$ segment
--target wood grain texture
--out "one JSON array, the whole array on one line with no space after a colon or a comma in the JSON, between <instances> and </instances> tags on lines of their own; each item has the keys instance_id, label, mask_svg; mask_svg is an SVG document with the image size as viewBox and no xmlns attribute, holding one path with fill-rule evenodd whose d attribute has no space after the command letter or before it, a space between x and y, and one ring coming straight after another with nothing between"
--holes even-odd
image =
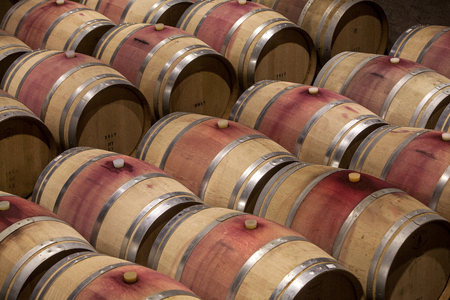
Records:
<instances>
[{"instance_id":1,"label":"wood grain texture","mask_svg":"<svg viewBox=\"0 0 450 300\"><path fill-rule=\"evenodd\" d=\"M53 136L47 126L22 103L10 95L3 91L0 95L0 151L2 154L0 161L0 189L18 196L27 197L32 193L35 183L40 174L48 163L59 154L59 149Z\"/></svg>"}]
</instances>

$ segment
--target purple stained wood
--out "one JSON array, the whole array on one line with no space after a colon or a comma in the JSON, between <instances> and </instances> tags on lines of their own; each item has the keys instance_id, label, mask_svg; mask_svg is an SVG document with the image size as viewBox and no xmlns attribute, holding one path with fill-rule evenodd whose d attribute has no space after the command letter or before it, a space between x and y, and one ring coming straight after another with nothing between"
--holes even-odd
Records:
<instances>
[{"instance_id":1,"label":"purple stained wood","mask_svg":"<svg viewBox=\"0 0 450 300\"><path fill-rule=\"evenodd\" d=\"M141 160L123 155L114 155L91 163L77 175L67 188L62 197L57 214L64 220L74 227L80 234L88 240L90 240L92 230L98 215L105 204L115 191L119 189L124 184L128 182L134 178L147 173L165 173L158 168ZM118 169L113 166L114 159L124 159L125 162L124 167ZM153 187L148 186L149 190Z\"/></svg>"},{"instance_id":2,"label":"purple stained wood","mask_svg":"<svg viewBox=\"0 0 450 300\"><path fill-rule=\"evenodd\" d=\"M386 188L392 188L392 185L380 179L361 173L359 182L350 182L348 175L354 171L345 170L333 173L318 182L310 192L306 196L296 212L291 226L290 227L304 236L331 255L335 241L342 226L347 218L350 214L360 202L373 193Z\"/></svg>"},{"instance_id":3,"label":"purple stained wood","mask_svg":"<svg viewBox=\"0 0 450 300\"><path fill-rule=\"evenodd\" d=\"M14 196L1 196L0 201L7 201L10 203L10 207L8 210L0 211L0 232L6 229L15 223L25 219L30 218L44 216L60 219L57 215L42 206L41 206L23 198Z\"/></svg>"},{"instance_id":4,"label":"purple stained wood","mask_svg":"<svg viewBox=\"0 0 450 300\"><path fill-rule=\"evenodd\" d=\"M133 34L127 37L125 41L118 50L111 67L117 70L131 82L137 85L137 78L139 75L140 69L147 56L157 45L169 37L181 34L189 35L188 33L180 29L166 25L163 30L156 30L155 25L150 26L144 26Z\"/></svg>"},{"instance_id":5,"label":"purple stained wood","mask_svg":"<svg viewBox=\"0 0 450 300\"><path fill-rule=\"evenodd\" d=\"M192 290L202 299L226 299L227 294L234 279L240 270L249 258L263 246L280 237L291 236L303 237L301 235L288 228L263 218L246 214L233 217L222 222L216 226L204 236L196 246L186 263L180 281L182 283ZM245 220L256 219L258 225L256 229L245 229Z\"/></svg>"}]
</instances>

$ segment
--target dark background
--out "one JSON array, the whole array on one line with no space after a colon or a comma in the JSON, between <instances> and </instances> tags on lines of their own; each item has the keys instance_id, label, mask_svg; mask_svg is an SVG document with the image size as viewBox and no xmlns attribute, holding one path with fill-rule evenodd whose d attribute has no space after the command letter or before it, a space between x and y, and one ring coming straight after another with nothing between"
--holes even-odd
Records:
<instances>
[{"instance_id":1,"label":"dark background","mask_svg":"<svg viewBox=\"0 0 450 300\"><path fill-rule=\"evenodd\" d=\"M427 25L437 25L450 26L450 0L372 0L382 7L387 17L389 29L387 48L388 53L392 46L401 34L413 26L418 24Z\"/></svg>"},{"instance_id":2,"label":"dark background","mask_svg":"<svg viewBox=\"0 0 450 300\"><path fill-rule=\"evenodd\" d=\"M8 0L0 0L0 16L2 20L3 18L3 17L7 11L12 5L10 1Z\"/></svg>"}]
</instances>

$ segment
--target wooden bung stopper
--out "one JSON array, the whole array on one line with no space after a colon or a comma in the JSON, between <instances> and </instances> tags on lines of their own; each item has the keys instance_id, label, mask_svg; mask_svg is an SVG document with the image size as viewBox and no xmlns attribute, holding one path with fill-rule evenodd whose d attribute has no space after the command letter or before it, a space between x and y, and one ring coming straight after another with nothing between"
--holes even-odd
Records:
<instances>
[{"instance_id":1,"label":"wooden bung stopper","mask_svg":"<svg viewBox=\"0 0 450 300\"><path fill-rule=\"evenodd\" d=\"M238 0L238 3L241 5L245 5L247 1L245 0Z\"/></svg>"},{"instance_id":2,"label":"wooden bung stopper","mask_svg":"<svg viewBox=\"0 0 450 300\"><path fill-rule=\"evenodd\" d=\"M392 64L398 64L400 62L400 58L399 58L393 57L395 58L391 58L390 61Z\"/></svg>"},{"instance_id":3,"label":"wooden bung stopper","mask_svg":"<svg viewBox=\"0 0 450 300\"><path fill-rule=\"evenodd\" d=\"M155 29L158 31L160 31L164 29L164 24L162 23L159 23L155 24Z\"/></svg>"},{"instance_id":4,"label":"wooden bung stopper","mask_svg":"<svg viewBox=\"0 0 450 300\"><path fill-rule=\"evenodd\" d=\"M56 0L56 4L59 5L63 5L65 1L63 0Z\"/></svg>"},{"instance_id":5,"label":"wooden bung stopper","mask_svg":"<svg viewBox=\"0 0 450 300\"><path fill-rule=\"evenodd\" d=\"M122 168L124 165L124 160L122 159L115 159L113 162L114 167L117 168Z\"/></svg>"},{"instance_id":6,"label":"wooden bung stopper","mask_svg":"<svg viewBox=\"0 0 450 300\"><path fill-rule=\"evenodd\" d=\"M75 56L75 51L73 50L70 50L66 51L66 57L69 58L74 58Z\"/></svg>"},{"instance_id":7,"label":"wooden bung stopper","mask_svg":"<svg viewBox=\"0 0 450 300\"><path fill-rule=\"evenodd\" d=\"M349 173L349 181L352 182L359 182L360 180L360 173L352 172L354 173Z\"/></svg>"},{"instance_id":8,"label":"wooden bung stopper","mask_svg":"<svg viewBox=\"0 0 450 300\"><path fill-rule=\"evenodd\" d=\"M9 209L10 207L10 202L8 201L0 201L0 211L5 211Z\"/></svg>"},{"instance_id":9,"label":"wooden bung stopper","mask_svg":"<svg viewBox=\"0 0 450 300\"><path fill-rule=\"evenodd\" d=\"M310 87L308 91L309 93L309 94L313 95L318 94L319 90L317 87L311 87L311 89Z\"/></svg>"},{"instance_id":10,"label":"wooden bung stopper","mask_svg":"<svg viewBox=\"0 0 450 300\"><path fill-rule=\"evenodd\" d=\"M246 229L253 230L251 229L256 229L257 227L257 220L253 219L249 219L245 221L245 225Z\"/></svg>"},{"instance_id":11,"label":"wooden bung stopper","mask_svg":"<svg viewBox=\"0 0 450 300\"><path fill-rule=\"evenodd\" d=\"M450 141L450 133L446 133L448 132L442 134L442 140L445 141Z\"/></svg>"},{"instance_id":12,"label":"wooden bung stopper","mask_svg":"<svg viewBox=\"0 0 450 300\"><path fill-rule=\"evenodd\" d=\"M219 120L217 123L218 127L222 129L225 128L227 128L229 126L228 121L229 120L222 119L224 120Z\"/></svg>"},{"instance_id":13,"label":"wooden bung stopper","mask_svg":"<svg viewBox=\"0 0 450 300\"><path fill-rule=\"evenodd\" d=\"M124 281L129 284L135 283L137 280L137 273L133 271L128 271L130 272L125 272L123 276L124 277Z\"/></svg>"}]
</instances>

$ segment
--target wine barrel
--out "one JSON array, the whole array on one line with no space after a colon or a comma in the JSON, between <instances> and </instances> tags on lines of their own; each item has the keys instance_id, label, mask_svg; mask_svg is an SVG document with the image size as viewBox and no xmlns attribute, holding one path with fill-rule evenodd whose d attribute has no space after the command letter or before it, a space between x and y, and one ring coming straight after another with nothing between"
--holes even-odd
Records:
<instances>
[{"instance_id":1,"label":"wine barrel","mask_svg":"<svg viewBox=\"0 0 450 300\"><path fill-rule=\"evenodd\" d=\"M124 260L98 253L77 252L60 261L45 273L34 289L31 299L53 300L60 299L82 299L86 300L105 299L117 300L122 299L160 299L191 300L200 298L182 284L165 275L143 266Z\"/></svg>"},{"instance_id":2,"label":"wine barrel","mask_svg":"<svg viewBox=\"0 0 450 300\"><path fill-rule=\"evenodd\" d=\"M230 115L229 119L257 130L261 132L278 143L302 161L346 168L350 161L357 146L367 135L377 128L388 123L361 105L344 96L329 90L283 81L267 81L258 82L244 92L238 99Z\"/></svg>"},{"instance_id":3,"label":"wine barrel","mask_svg":"<svg viewBox=\"0 0 450 300\"><path fill-rule=\"evenodd\" d=\"M263 189L255 207L254 214L287 226L304 236L329 254L358 277L365 290L366 299L439 299L450 277L450 222L395 186L375 177L362 173L315 164L293 162L277 172Z\"/></svg>"},{"instance_id":4,"label":"wine barrel","mask_svg":"<svg viewBox=\"0 0 450 300\"><path fill-rule=\"evenodd\" d=\"M86 6L76 2L65 0L62 4L58 4L56 0L22 0L13 5L2 19L1 29L16 36L34 50L41 49L47 49L64 51L71 50L81 53L91 55L96 43L101 39L102 35L116 24L100 13Z\"/></svg>"},{"instance_id":5,"label":"wine barrel","mask_svg":"<svg viewBox=\"0 0 450 300\"><path fill-rule=\"evenodd\" d=\"M268 180L273 173L287 163L299 160L280 145L259 132L244 125L218 118L198 114L177 112L167 115L152 126L139 145L136 157L157 166L178 180L198 196L207 204L245 211L251 210L262 183Z\"/></svg>"},{"instance_id":6,"label":"wine barrel","mask_svg":"<svg viewBox=\"0 0 450 300\"><path fill-rule=\"evenodd\" d=\"M73 253L81 251L95 252L94 248L74 229L47 209L18 196L6 193L0 191L0 295L1 299L29 299L33 289L44 273L60 260Z\"/></svg>"},{"instance_id":7,"label":"wine barrel","mask_svg":"<svg viewBox=\"0 0 450 300\"><path fill-rule=\"evenodd\" d=\"M80 3L98 11L110 19L116 24L131 23L147 23L151 24L162 23L169 26L176 26L183 13L195 2L192 0L163 0L161 1L151 0L80 0Z\"/></svg>"},{"instance_id":8,"label":"wine barrel","mask_svg":"<svg viewBox=\"0 0 450 300\"><path fill-rule=\"evenodd\" d=\"M33 50L18 38L0 29L0 82L7 70L14 62L17 59L23 54L24 54Z\"/></svg>"},{"instance_id":9,"label":"wine barrel","mask_svg":"<svg viewBox=\"0 0 450 300\"><path fill-rule=\"evenodd\" d=\"M12 96L0 89L0 151L1 155L0 162L0 190L25 198L31 195L35 184L40 174L49 162L56 157L59 153L56 141L47 126L23 104Z\"/></svg>"},{"instance_id":10,"label":"wine barrel","mask_svg":"<svg viewBox=\"0 0 450 300\"><path fill-rule=\"evenodd\" d=\"M128 154L133 153L144 134L150 128L152 120L148 103L144 95L120 73L105 63L91 56L79 53L63 52L55 50L36 50L21 56L8 70L1 83L1 88L15 97L24 104L47 125L62 150L78 146L87 146Z\"/></svg>"},{"instance_id":11,"label":"wine barrel","mask_svg":"<svg viewBox=\"0 0 450 300\"><path fill-rule=\"evenodd\" d=\"M83 147L75 147L64 152L50 163L42 173L38 180L31 200L51 210L64 220L70 224L88 240L99 252L145 265L153 241L160 229L171 217L190 205L201 203L199 199L180 183L156 167L141 160L131 157L108 151Z\"/></svg>"},{"instance_id":12,"label":"wine barrel","mask_svg":"<svg viewBox=\"0 0 450 300\"><path fill-rule=\"evenodd\" d=\"M434 70L447 77L450 78L450 27L437 25L415 25L404 31L402 35L396 40L389 53L390 56L408 59L414 61Z\"/></svg>"},{"instance_id":13,"label":"wine barrel","mask_svg":"<svg viewBox=\"0 0 450 300\"><path fill-rule=\"evenodd\" d=\"M393 125L433 129L446 106L450 103L450 79L418 63L405 59L394 58L386 55L377 55L368 53L344 52L335 56L322 68L314 82L314 86L320 87L331 90L346 96L377 114Z\"/></svg>"},{"instance_id":14,"label":"wine barrel","mask_svg":"<svg viewBox=\"0 0 450 300\"><path fill-rule=\"evenodd\" d=\"M349 169L363 172L382 179L395 185L434 210L444 217L450 220L449 184L450 160L450 148L447 133L417 128L386 125L375 130L359 145L349 165Z\"/></svg>"},{"instance_id":15,"label":"wine barrel","mask_svg":"<svg viewBox=\"0 0 450 300\"><path fill-rule=\"evenodd\" d=\"M149 257L149 266L158 271L180 281L203 299L325 299L362 299L362 287L356 277L324 251L294 231L266 219L229 209L199 205L184 209L162 229ZM264 281L264 288L260 285Z\"/></svg>"},{"instance_id":16,"label":"wine barrel","mask_svg":"<svg viewBox=\"0 0 450 300\"><path fill-rule=\"evenodd\" d=\"M195 35L230 60L236 70L240 87L243 91L260 80L269 79L290 81L300 83L310 84L315 76L317 61L317 56L312 38L303 30L277 12L260 4L250 2L234 0L197 1L187 9L178 22L177 27Z\"/></svg>"},{"instance_id":17,"label":"wine barrel","mask_svg":"<svg viewBox=\"0 0 450 300\"><path fill-rule=\"evenodd\" d=\"M227 117L238 96L238 89L237 80L234 68L228 60L201 40L183 30L170 26L129 23L118 25L105 34L94 50L94 56L108 64L120 72L131 82L140 89L147 99L156 119L160 118L172 112L181 111L196 113L220 117Z\"/></svg>"},{"instance_id":18,"label":"wine barrel","mask_svg":"<svg viewBox=\"0 0 450 300\"><path fill-rule=\"evenodd\" d=\"M388 37L388 24L387 17L382 7L374 1L370 0L290 0L253 0L253 2L260 3L273 9L283 15L303 29L313 38L318 55L320 65L324 65L327 61L337 54L346 51L352 51L381 54L385 53Z\"/></svg>"}]
</instances>

